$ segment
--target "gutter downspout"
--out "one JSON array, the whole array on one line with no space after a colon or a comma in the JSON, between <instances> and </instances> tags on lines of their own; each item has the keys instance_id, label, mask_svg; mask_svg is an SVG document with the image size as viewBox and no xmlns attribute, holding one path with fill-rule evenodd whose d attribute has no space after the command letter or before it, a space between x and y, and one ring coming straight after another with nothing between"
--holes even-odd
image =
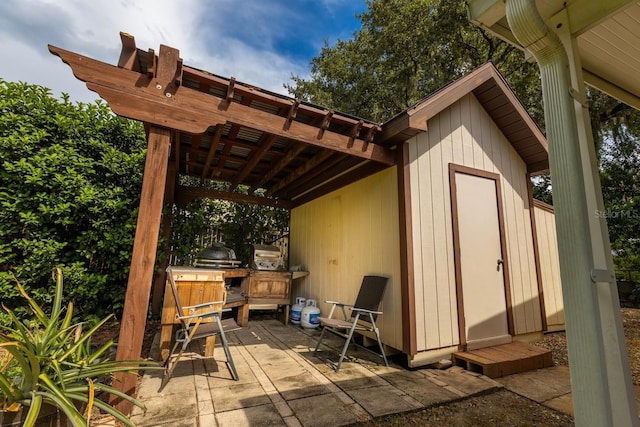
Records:
<instances>
[{"instance_id":1,"label":"gutter downspout","mask_svg":"<svg viewBox=\"0 0 640 427\"><path fill-rule=\"evenodd\" d=\"M584 163L581 152L576 103L572 95L576 93L571 84L571 69L568 54L558 35L546 25L536 8L534 0L506 0L506 16L512 32L525 49L536 58L540 69L553 191L563 294L575 423L579 426L638 426L638 419L621 323L611 259L605 222L602 218L596 227L604 227L605 244L593 232L588 199L593 206L593 195L587 193L585 186L588 177L598 181L594 191L597 206L603 206L597 170ZM605 266L603 270L596 269L596 259ZM605 253L596 255L597 250ZM586 106L582 112L587 115Z\"/></svg>"}]
</instances>

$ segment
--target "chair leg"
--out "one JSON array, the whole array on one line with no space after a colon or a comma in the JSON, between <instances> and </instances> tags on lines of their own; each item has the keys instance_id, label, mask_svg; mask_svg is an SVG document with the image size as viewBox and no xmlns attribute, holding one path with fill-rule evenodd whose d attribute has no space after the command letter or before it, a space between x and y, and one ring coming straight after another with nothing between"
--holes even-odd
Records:
<instances>
[{"instance_id":1,"label":"chair leg","mask_svg":"<svg viewBox=\"0 0 640 427\"><path fill-rule=\"evenodd\" d=\"M378 344L380 350L380 354L384 360L385 366L389 367L388 363L381 339L379 332L377 328L375 328L375 332Z\"/></svg>"},{"instance_id":2,"label":"chair leg","mask_svg":"<svg viewBox=\"0 0 640 427\"><path fill-rule=\"evenodd\" d=\"M165 371L160 387L158 392L162 391L169 381L172 375L174 369L189 343L190 341L189 337L185 336L185 338L182 343L182 347L177 355L172 359L173 354L178 346L180 342L176 342L171 352L167 358L164 363Z\"/></svg>"},{"instance_id":3,"label":"chair leg","mask_svg":"<svg viewBox=\"0 0 640 427\"><path fill-rule=\"evenodd\" d=\"M223 328L222 327L219 316L215 316L216 321L218 325L220 331L220 335L223 347L226 357L228 365L232 375L232 378L237 381L240 380L229 348L227 339Z\"/></svg>"},{"instance_id":4,"label":"chair leg","mask_svg":"<svg viewBox=\"0 0 640 427\"><path fill-rule=\"evenodd\" d=\"M344 345L338 361L335 367L334 368L336 372L339 371L340 367L348 349L350 342L352 338L358 322L360 314L358 313L355 318L352 326L348 334Z\"/></svg>"},{"instance_id":5,"label":"chair leg","mask_svg":"<svg viewBox=\"0 0 640 427\"><path fill-rule=\"evenodd\" d=\"M379 355L383 358L385 365L385 366L389 367L388 363L381 339L375 320L372 314L369 314L370 321L372 325L372 328L375 333L379 349L380 349L380 353Z\"/></svg>"},{"instance_id":6,"label":"chair leg","mask_svg":"<svg viewBox=\"0 0 640 427\"><path fill-rule=\"evenodd\" d=\"M319 348L325 333L327 328L326 326L323 326L320 337L319 338L317 342L316 346L314 350L314 356L315 356Z\"/></svg>"}]
</instances>

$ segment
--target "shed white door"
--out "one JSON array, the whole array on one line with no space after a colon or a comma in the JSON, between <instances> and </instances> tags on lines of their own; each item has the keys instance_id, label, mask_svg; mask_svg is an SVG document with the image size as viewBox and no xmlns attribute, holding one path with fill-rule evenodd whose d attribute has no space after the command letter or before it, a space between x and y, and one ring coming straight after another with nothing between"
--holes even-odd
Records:
<instances>
[{"instance_id":1,"label":"shed white door","mask_svg":"<svg viewBox=\"0 0 640 427\"><path fill-rule=\"evenodd\" d=\"M460 252L459 274L461 278L464 318L464 330L466 334L467 350L512 342L509 332L505 291L504 269L500 231L499 207L496 189L496 180L464 173L456 172L455 179L458 222L458 236Z\"/></svg>"}]
</instances>

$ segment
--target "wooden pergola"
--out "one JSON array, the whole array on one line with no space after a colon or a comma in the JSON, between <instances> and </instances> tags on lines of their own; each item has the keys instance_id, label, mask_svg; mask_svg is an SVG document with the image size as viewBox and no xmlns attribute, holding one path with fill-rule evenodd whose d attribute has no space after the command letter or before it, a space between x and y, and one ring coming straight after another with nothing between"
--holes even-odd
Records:
<instances>
[{"instance_id":1,"label":"wooden pergola","mask_svg":"<svg viewBox=\"0 0 640 427\"><path fill-rule=\"evenodd\" d=\"M50 45L49 50L72 68L73 74L106 101L115 114L144 122L148 144L138 218L117 353L117 360L135 359L140 357L153 279L163 204L180 203L203 197L274 206L290 209L395 164L395 150L379 143L381 127L375 123L336 112L184 65L177 49L162 45L157 53L152 49L145 51L137 48L133 36L121 32L122 49L117 67ZM121 391L131 394L135 391L136 377L130 374L118 374L116 385ZM155 281L153 293L153 310L159 310L164 288L164 274ZM178 183L178 176L198 177L202 186L183 186ZM223 182L223 189L214 190L205 184L211 181ZM131 408L124 402L115 402L122 411L129 412ZM248 195L236 192L240 185L249 187Z\"/></svg>"}]
</instances>

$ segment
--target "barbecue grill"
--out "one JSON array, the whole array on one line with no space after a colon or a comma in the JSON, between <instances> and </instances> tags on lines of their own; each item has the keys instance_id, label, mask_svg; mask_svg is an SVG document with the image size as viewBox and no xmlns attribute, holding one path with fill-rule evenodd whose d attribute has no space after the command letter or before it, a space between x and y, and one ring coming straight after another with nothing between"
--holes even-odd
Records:
<instances>
[{"instance_id":1,"label":"barbecue grill","mask_svg":"<svg viewBox=\"0 0 640 427\"><path fill-rule=\"evenodd\" d=\"M236 268L240 266L241 262L237 260L234 250L227 247L221 243L216 243L204 249L197 254L194 261L194 267L202 268L225 269Z\"/></svg>"},{"instance_id":2,"label":"barbecue grill","mask_svg":"<svg viewBox=\"0 0 640 427\"><path fill-rule=\"evenodd\" d=\"M250 267L256 270L279 271L285 270L283 258L279 248L277 246L269 245L253 244L253 259Z\"/></svg>"}]
</instances>

